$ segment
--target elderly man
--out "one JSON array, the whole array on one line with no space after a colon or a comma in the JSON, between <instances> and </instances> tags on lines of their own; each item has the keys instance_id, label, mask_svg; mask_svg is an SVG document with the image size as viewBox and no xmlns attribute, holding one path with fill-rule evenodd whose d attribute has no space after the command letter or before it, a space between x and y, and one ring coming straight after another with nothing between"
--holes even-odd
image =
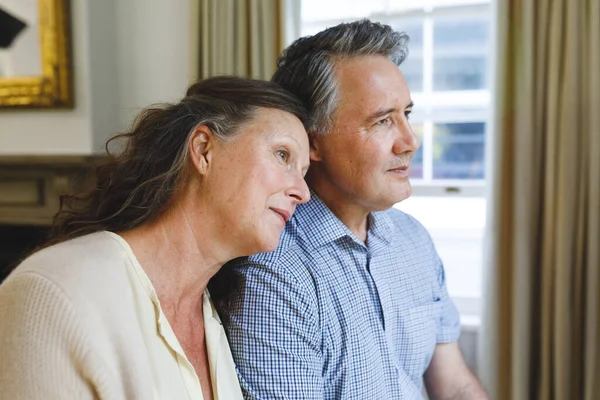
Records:
<instances>
[{"instance_id":1,"label":"elderly man","mask_svg":"<svg viewBox=\"0 0 600 400\"><path fill-rule=\"evenodd\" d=\"M283 52L273 79L299 97L309 110L311 121L309 130L311 163L306 179L311 189L312 200L298 207L287 227L277 250L234 262L230 270L240 285L226 301L220 303L245 398L272 399L421 399L423 379L430 397L436 399L486 399L486 393L466 365L457 344L460 328L458 313L447 293L443 265L426 230L412 217L391 207L411 195L409 176L411 160L420 143L408 123L413 105L407 84L398 67L406 57L408 37L387 26L365 20L330 28L313 36L299 39Z\"/></svg>"}]
</instances>

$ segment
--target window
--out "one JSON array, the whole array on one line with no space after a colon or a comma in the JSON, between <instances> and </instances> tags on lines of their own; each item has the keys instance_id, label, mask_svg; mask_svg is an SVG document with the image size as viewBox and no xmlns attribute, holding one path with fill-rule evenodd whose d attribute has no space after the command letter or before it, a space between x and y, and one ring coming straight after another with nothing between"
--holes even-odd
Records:
<instances>
[{"instance_id":1,"label":"window","mask_svg":"<svg viewBox=\"0 0 600 400\"><path fill-rule=\"evenodd\" d=\"M491 16L491 0L303 0L299 2L290 0L295 17L288 34L288 43L301 36L310 35L337 24L365 18L384 23L410 35L409 56L400 67L409 86L415 106L411 118L412 127L422 144L414 156L411 173L414 195L395 206L416 217L428 229L445 264L449 291L464 318L472 316L476 320L480 312L482 277L482 251L486 209L485 186L489 173L486 168L486 158L491 100L490 88Z\"/></svg>"}]
</instances>

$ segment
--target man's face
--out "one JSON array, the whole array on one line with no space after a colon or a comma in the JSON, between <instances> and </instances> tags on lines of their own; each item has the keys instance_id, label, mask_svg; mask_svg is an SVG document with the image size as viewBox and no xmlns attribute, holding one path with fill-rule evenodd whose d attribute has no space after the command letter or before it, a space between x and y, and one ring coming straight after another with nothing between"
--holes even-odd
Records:
<instances>
[{"instance_id":1,"label":"man's face","mask_svg":"<svg viewBox=\"0 0 600 400\"><path fill-rule=\"evenodd\" d=\"M358 207L367 212L385 210L410 196L409 169L413 154L420 145L408 121L408 115L412 109L412 103L406 82L398 67L383 56L366 56L337 61L335 72L339 88L339 100L331 131L324 135L313 135L311 150L311 167L308 178L310 184L321 197L342 207Z\"/></svg>"}]
</instances>

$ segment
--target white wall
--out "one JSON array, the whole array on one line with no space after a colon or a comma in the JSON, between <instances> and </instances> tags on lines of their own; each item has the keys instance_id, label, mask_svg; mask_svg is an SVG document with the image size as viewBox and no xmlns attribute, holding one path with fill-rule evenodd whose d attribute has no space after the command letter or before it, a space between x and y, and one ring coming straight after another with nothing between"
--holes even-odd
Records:
<instances>
[{"instance_id":1,"label":"white wall","mask_svg":"<svg viewBox=\"0 0 600 400\"><path fill-rule=\"evenodd\" d=\"M191 0L71 0L72 38L75 92L75 108L71 110L0 110L0 154L88 154L102 152L106 139L128 126L139 109L156 102L175 101L182 97L188 84L195 75L190 71L192 63L190 25Z\"/></svg>"},{"instance_id":2,"label":"white wall","mask_svg":"<svg viewBox=\"0 0 600 400\"><path fill-rule=\"evenodd\" d=\"M190 67L190 43L191 39L190 28L191 0L118 0L117 12L118 66L120 81L119 92L120 106L120 122L126 126L140 109L154 103L176 101L182 98L191 80Z\"/></svg>"}]
</instances>

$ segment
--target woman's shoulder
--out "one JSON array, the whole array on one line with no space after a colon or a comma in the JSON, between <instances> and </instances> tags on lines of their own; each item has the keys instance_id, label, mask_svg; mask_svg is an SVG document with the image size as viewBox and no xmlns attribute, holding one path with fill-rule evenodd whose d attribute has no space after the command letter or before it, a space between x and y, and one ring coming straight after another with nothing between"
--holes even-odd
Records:
<instances>
[{"instance_id":1,"label":"woman's shoulder","mask_svg":"<svg viewBox=\"0 0 600 400\"><path fill-rule=\"evenodd\" d=\"M19 277L28 276L38 276L60 288L64 292L75 299L79 293L88 296L96 292L101 292L106 285L118 285L119 280L126 279L126 272L123 266L128 260L128 255L114 238L112 233L102 231L90 234L73 239L39 250L22 261L8 277L2 286Z\"/></svg>"},{"instance_id":2,"label":"woman's shoulder","mask_svg":"<svg viewBox=\"0 0 600 400\"><path fill-rule=\"evenodd\" d=\"M74 388L84 391L93 387L101 387L114 395L121 389L134 384L131 377L143 375L145 380L150 382L148 373L136 363L143 352L143 344L136 330L137 319L130 301L126 268L127 254L118 243L118 239L105 232L99 232L67 241L38 251L23 261L0 286L0 314L2 318L0 325L0 340L7 346L0 346L0 370L17 372L19 376L15 378L17 383L38 382L37 389L47 386L54 390L73 393ZM51 384L58 380L66 382L64 388ZM13 365L21 366L23 371L19 372ZM15 390L23 390L10 381ZM59 398L50 393L50 398Z\"/></svg>"},{"instance_id":3,"label":"woman's shoulder","mask_svg":"<svg viewBox=\"0 0 600 400\"><path fill-rule=\"evenodd\" d=\"M112 237L114 234L104 231L89 234L62 242L42 249L32 254L22 261L17 267L14 272L19 273L27 271L36 271L44 274L64 272L73 269L80 271L90 265L105 266L116 258L122 258L118 244Z\"/></svg>"}]
</instances>

